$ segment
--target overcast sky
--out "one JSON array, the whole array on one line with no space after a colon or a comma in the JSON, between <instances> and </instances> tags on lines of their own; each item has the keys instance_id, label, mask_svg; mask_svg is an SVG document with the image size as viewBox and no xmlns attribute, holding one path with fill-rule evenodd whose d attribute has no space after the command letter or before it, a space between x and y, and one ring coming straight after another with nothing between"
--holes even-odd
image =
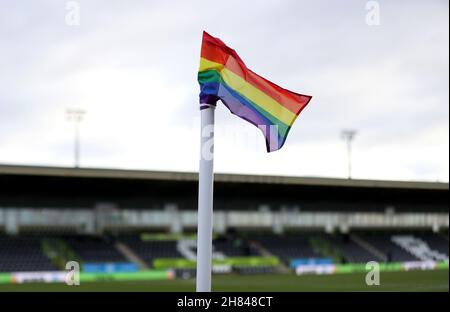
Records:
<instances>
[{"instance_id":1,"label":"overcast sky","mask_svg":"<svg viewBox=\"0 0 450 312\"><path fill-rule=\"evenodd\" d=\"M312 95L313 99L294 124L282 150L267 154L264 139L256 127L234 116L221 103L216 111L215 172L308 176L347 177L347 153L339 132L344 128L358 129L353 146L353 174L354 178L444 181L449 180L449 80L448 1L379 1L379 25L375 25L377 17L373 4L362 0L336 1L269 1L78 1L80 18L76 26L76 7L64 1L48 1L0 0L0 164L9 164L72 166L74 127L66 118L66 108L81 108L87 112L81 124L81 166L136 169L198 171L199 153L199 120L197 76L202 30L219 37L238 52L249 68L279 85L297 92Z\"/></svg>"}]
</instances>

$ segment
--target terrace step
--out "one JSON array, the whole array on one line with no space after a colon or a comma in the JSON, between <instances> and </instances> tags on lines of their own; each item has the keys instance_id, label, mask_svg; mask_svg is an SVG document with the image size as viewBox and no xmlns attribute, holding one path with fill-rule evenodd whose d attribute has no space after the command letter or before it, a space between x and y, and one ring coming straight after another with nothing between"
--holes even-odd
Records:
<instances>
[{"instance_id":1,"label":"terrace step","mask_svg":"<svg viewBox=\"0 0 450 312\"><path fill-rule=\"evenodd\" d=\"M386 254L381 251L371 244L355 234L350 234L350 239L355 243L368 252L372 254L382 261L386 263L388 258Z\"/></svg>"},{"instance_id":2,"label":"terrace step","mask_svg":"<svg viewBox=\"0 0 450 312\"><path fill-rule=\"evenodd\" d=\"M116 242L114 246L127 260L134 263L139 266L141 270L149 269L148 265L130 248L125 244L120 242Z\"/></svg>"}]
</instances>

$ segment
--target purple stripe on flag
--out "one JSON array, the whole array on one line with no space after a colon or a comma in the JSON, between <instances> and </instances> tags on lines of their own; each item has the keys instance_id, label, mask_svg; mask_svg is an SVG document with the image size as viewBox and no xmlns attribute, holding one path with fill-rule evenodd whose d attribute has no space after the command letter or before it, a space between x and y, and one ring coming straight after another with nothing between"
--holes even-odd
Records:
<instances>
[{"instance_id":1,"label":"purple stripe on flag","mask_svg":"<svg viewBox=\"0 0 450 312\"><path fill-rule=\"evenodd\" d=\"M219 96L223 102L228 108L232 113L250 122L256 126L264 125L268 125L268 121L264 118L258 113L246 106L242 104L240 100L235 98L232 93L230 93L228 89L222 85L220 85L219 90Z\"/></svg>"}]
</instances>

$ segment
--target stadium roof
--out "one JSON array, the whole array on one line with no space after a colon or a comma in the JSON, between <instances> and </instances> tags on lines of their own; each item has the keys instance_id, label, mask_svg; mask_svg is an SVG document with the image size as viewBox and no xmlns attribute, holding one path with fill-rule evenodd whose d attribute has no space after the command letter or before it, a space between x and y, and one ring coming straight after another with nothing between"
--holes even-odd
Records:
<instances>
[{"instance_id":1,"label":"stadium roof","mask_svg":"<svg viewBox=\"0 0 450 312\"><path fill-rule=\"evenodd\" d=\"M226 174L217 173L215 176L215 182L234 183L273 184L300 185L325 186L346 187L377 188L419 189L440 190L449 190L449 183L433 182L400 181L378 180L346 179L313 177L301 177L281 176L259 175ZM113 169L85 168L53 167L34 166L0 165L0 175L33 176L50 176L57 177L90 178L132 179L149 180L190 181L196 181L199 173L188 172L153 171Z\"/></svg>"}]
</instances>

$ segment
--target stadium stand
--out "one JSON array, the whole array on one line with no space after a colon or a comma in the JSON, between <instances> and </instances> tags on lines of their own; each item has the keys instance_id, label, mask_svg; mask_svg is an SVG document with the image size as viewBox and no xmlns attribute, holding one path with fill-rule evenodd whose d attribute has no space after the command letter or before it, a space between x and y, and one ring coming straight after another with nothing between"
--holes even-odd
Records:
<instances>
[{"instance_id":1,"label":"stadium stand","mask_svg":"<svg viewBox=\"0 0 450 312\"><path fill-rule=\"evenodd\" d=\"M126 261L123 255L116 250L112 242L108 236L100 236L78 235L65 235L63 238L69 247L85 262L122 262Z\"/></svg>"},{"instance_id":2,"label":"stadium stand","mask_svg":"<svg viewBox=\"0 0 450 312\"><path fill-rule=\"evenodd\" d=\"M119 236L118 240L123 243L127 245L132 250L144 261L151 267L153 259L158 258L182 258L182 256L177 249L177 242L172 240L173 241L143 241L139 234L128 234Z\"/></svg>"},{"instance_id":3,"label":"stadium stand","mask_svg":"<svg viewBox=\"0 0 450 312\"><path fill-rule=\"evenodd\" d=\"M180 252L179 241L175 240L143 240L139 234L129 234L125 235L120 235L117 239L128 246L133 252L151 267L153 259L160 258L182 258L184 257L182 252ZM260 255L254 248L250 247L246 240L236 237L229 238L224 236L221 236L213 241L214 250L216 254L220 254L227 257L235 257L256 256ZM195 245L195 239L192 244ZM193 248L193 252L195 253L195 248Z\"/></svg>"},{"instance_id":4,"label":"stadium stand","mask_svg":"<svg viewBox=\"0 0 450 312\"><path fill-rule=\"evenodd\" d=\"M55 270L56 268L42 251L41 242L42 237L35 235L22 235L18 236L4 235L0 234L0 272L31 271L48 271Z\"/></svg>"},{"instance_id":5,"label":"stadium stand","mask_svg":"<svg viewBox=\"0 0 450 312\"><path fill-rule=\"evenodd\" d=\"M421 238L411 234L407 235L401 234L403 235L392 235L390 240L417 258L422 261L448 261L448 256L445 254L433 249Z\"/></svg>"},{"instance_id":6,"label":"stadium stand","mask_svg":"<svg viewBox=\"0 0 450 312\"><path fill-rule=\"evenodd\" d=\"M288 266L293 259L319 259L330 258L336 263L364 263L371 261L387 262L430 260L448 260L449 248L448 241L442 235L430 232L417 232L411 231L400 235L394 232L379 231L375 232L358 232L356 235L380 253L372 253L368 250L353 240L350 234L327 234L323 232L308 232L279 234L269 233L254 233L244 232L231 238L221 237L215 239L213 243L215 252L225 257L236 257L259 256L263 255L252 245L256 243L271 254L278 257ZM43 252L42 243L48 237L62 241L85 263L120 263L128 261L115 247L115 239L108 235L103 236L55 234L48 233L44 235L35 235L25 234L14 236L4 234L0 235L0 272L25 271L41 271L56 270L57 268ZM184 255L179 249L179 240L142 240L139 234L122 234L116 239L128 247L151 268L153 259L164 258L183 259ZM394 241L396 237L414 239L425 244L429 250L425 255L438 254L444 257L439 259L425 258L403 247ZM241 266L234 266L233 271L242 274L259 274L270 273L274 271L274 267L262 266L253 267ZM191 276L195 271L191 269L176 270L176 276ZM386 257L381 259L380 254Z\"/></svg>"},{"instance_id":7,"label":"stadium stand","mask_svg":"<svg viewBox=\"0 0 450 312\"><path fill-rule=\"evenodd\" d=\"M401 262L448 259L448 183L438 183L317 178L260 176L217 174L215 178L214 227L213 255L215 259L236 258L232 264L219 265L215 273L234 272L240 274L261 274L279 270L293 270L296 265L311 265L359 264L374 260L381 262ZM192 277L196 271L191 267L197 251L194 236L197 223L197 173L189 173L73 168L55 168L0 165L0 229L6 233L0 235L0 272L64 270L66 261L75 260L90 264L92 270L102 273L113 268L130 272L132 263L136 270L156 269L154 259L170 258L166 263L174 263L173 258L187 265L173 268L177 277ZM275 258L276 262L238 262L244 258ZM42 234L42 230L55 232ZM145 239L141 234L148 234Z\"/></svg>"},{"instance_id":8,"label":"stadium stand","mask_svg":"<svg viewBox=\"0 0 450 312\"><path fill-rule=\"evenodd\" d=\"M378 250L385 255L388 262L397 261L418 261L419 259L412 254L402 248L398 245L392 241L393 234L388 232L387 233L383 232L381 233L370 233L362 234L361 237L366 241L373 246Z\"/></svg>"},{"instance_id":9,"label":"stadium stand","mask_svg":"<svg viewBox=\"0 0 450 312\"><path fill-rule=\"evenodd\" d=\"M248 239L256 242L274 255L278 256L287 264L289 264L290 260L294 258L320 258L324 255L318 250L313 247L310 241L313 238L321 234L315 233L303 233L279 235L271 233L262 233L260 234L252 234L248 235Z\"/></svg>"},{"instance_id":10,"label":"stadium stand","mask_svg":"<svg viewBox=\"0 0 450 312\"><path fill-rule=\"evenodd\" d=\"M246 240L240 237L232 236L233 237L228 237L219 237L213 241L214 250L222 253L226 256L232 257L247 256L260 256L260 253L256 249L251 247Z\"/></svg>"},{"instance_id":11,"label":"stadium stand","mask_svg":"<svg viewBox=\"0 0 450 312\"><path fill-rule=\"evenodd\" d=\"M346 234L337 234L333 235L328 235L327 238L333 246L341 252L343 258L343 262L352 263L366 263L370 261L382 261L379 256L372 253L368 250L364 248L353 240L350 235Z\"/></svg>"},{"instance_id":12,"label":"stadium stand","mask_svg":"<svg viewBox=\"0 0 450 312\"><path fill-rule=\"evenodd\" d=\"M444 236L431 233L423 233L418 235L418 237L419 237L425 241L430 247L432 249L444 254L449 255L449 245L448 236L446 239Z\"/></svg>"}]
</instances>

